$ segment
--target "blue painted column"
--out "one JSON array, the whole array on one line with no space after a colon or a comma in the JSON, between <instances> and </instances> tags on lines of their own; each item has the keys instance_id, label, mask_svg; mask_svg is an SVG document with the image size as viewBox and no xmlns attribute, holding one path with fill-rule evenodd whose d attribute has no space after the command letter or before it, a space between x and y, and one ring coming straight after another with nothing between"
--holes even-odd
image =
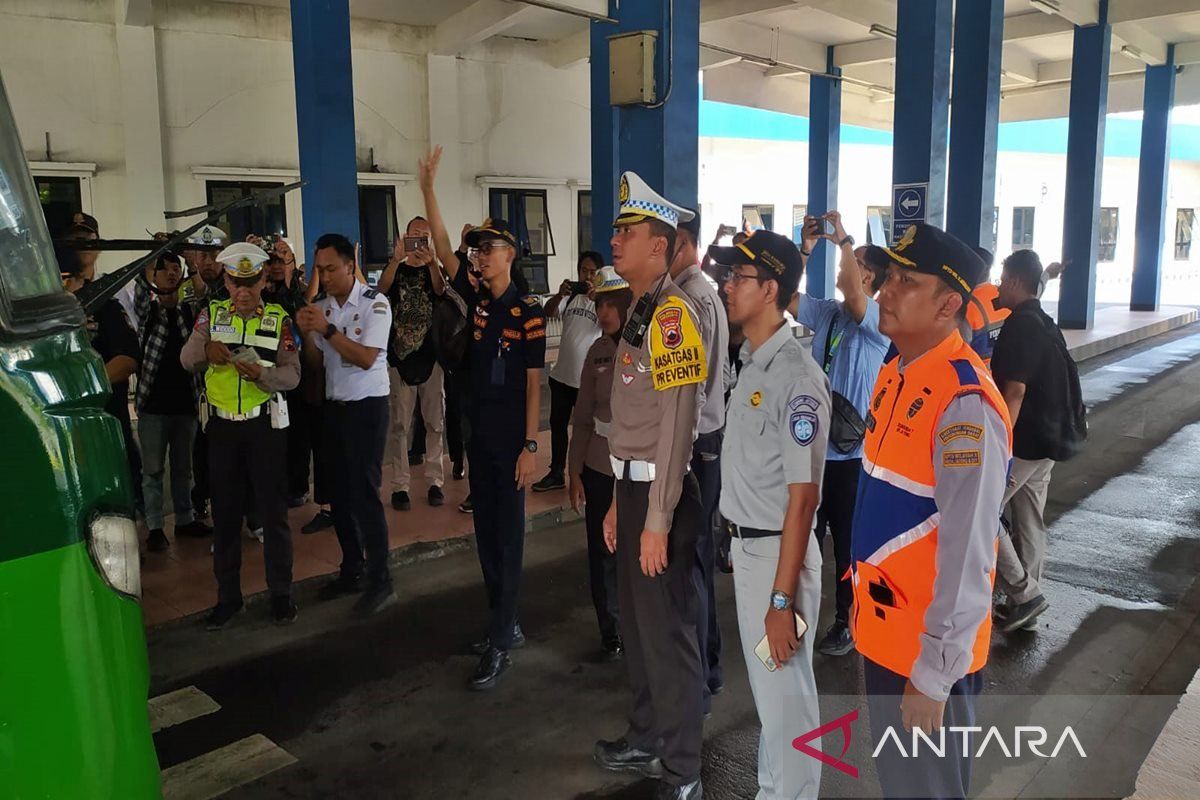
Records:
<instances>
[{"instance_id":1,"label":"blue painted column","mask_svg":"<svg viewBox=\"0 0 1200 800\"><path fill-rule=\"evenodd\" d=\"M893 141L893 184L928 183L925 220L940 227L944 222L949 114L950 66L953 9L952 0L903 0L897 7L897 38L895 74L895 117Z\"/></svg>"},{"instance_id":2,"label":"blue painted column","mask_svg":"<svg viewBox=\"0 0 1200 800\"><path fill-rule=\"evenodd\" d=\"M994 216L996 167L1004 9L1004 0L970 0L958 3L954 26L954 62L949 145L946 230L969 245L993 249L992 235Z\"/></svg>"},{"instance_id":3,"label":"blue painted column","mask_svg":"<svg viewBox=\"0 0 1200 800\"><path fill-rule=\"evenodd\" d=\"M1108 23L1108 0L1100 0L1098 25L1075 28L1071 79L1065 201L1064 206L1063 261L1069 265L1063 274L1058 313L1059 327L1070 329L1086 329L1092 326L1094 315L1100 195L1102 181L1111 38L1111 27Z\"/></svg>"},{"instance_id":4,"label":"blue painted column","mask_svg":"<svg viewBox=\"0 0 1200 800\"><path fill-rule=\"evenodd\" d=\"M612 220L616 218L616 186L619 179L617 168L618 133L617 113L609 101L609 58L608 37L616 33L617 27L608 23L590 22L590 83L592 238L593 248L604 256L605 263L611 263ZM615 0L609 0L609 15L615 18L619 15Z\"/></svg>"},{"instance_id":5,"label":"blue painted column","mask_svg":"<svg viewBox=\"0 0 1200 800\"><path fill-rule=\"evenodd\" d=\"M841 111L841 81L831 77L814 76L810 77L809 124L808 215L818 216L837 208L838 189ZM835 286L835 266L838 250L832 243L819 239L807 263L807 295L820 298L833 298ZM840 76L841 70L833 64L833 46L827 49L827 73Z\"/></svg>"},{"instance_id":6,"label":"blue painted column","mask_svg":"<svg viewBox=\"0 0 1200 800\"><path fill-rule=\"evenodd\" d=\"M1150 66L1146 68L1135 233L1135 247L1130 309L1137 311L1156 311L1159 306L1167 208L1167 187L1170 158L1170 116L1174 104L1176 69L1175 64L1175 46L1169 44L1166 63L1160 66Z\"/></svg>"},{"instance_id":7,"label":"blue painted column","mask_svg":"<svg viewBox=\"0 0 1200 800\"><path fill-rule=\"evenodd\" d=\"M306 250L310 251L321 234L331 232L341 233L356 242L359 237L359 224L349 9L348 0L291 0L292 34L300 168L301 177L309 183L301 190Z\"/></svg>"},{"instance_id":8,"label":"blue painted column","mask_svg":"<svg viewBox=\"0 0 1200 800\"><path fill-rule=\"evenodd\" d=\"M623 106L616 110L618 121L617 172L635 171L655 190L674 203L692 208L697 208L698 182L699 49L699 0L638 0L620 5L618 31L657 30L657 93L661 107ZM669 21L673 4L673 23Z\"/></svg>"}]
</instances>

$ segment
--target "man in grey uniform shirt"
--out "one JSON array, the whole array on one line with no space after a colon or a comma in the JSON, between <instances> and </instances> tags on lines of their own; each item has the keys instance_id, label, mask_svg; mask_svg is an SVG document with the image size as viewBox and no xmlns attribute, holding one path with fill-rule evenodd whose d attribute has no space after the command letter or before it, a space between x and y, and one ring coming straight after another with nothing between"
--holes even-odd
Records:
<instances>
[{"instance_id":1,"label":"man in grey uniform shirt","mask_svg":"<svg viewBox=\"0 0 1200 800\"><path fill-rule=\"evenodd\" d=\"M693 219L679 222L675 253L670 269L670 278L689 300L695 309L708 363L708 377L697 388L699 419L690 467L700 486L702 511L697 539L697 564L696 577L699 600L697 612L697 641L705 670L704 703L707 712L713 694L717 694L724 688L720 664L721 638L717 615L714 585L716 546L714 534L714 516L721 491L721 472L720 457L725 416L726 375L729 358L728 352L729 326L724 306L712 280L701 271L697 246L700 229L699 212L693 212Z\"/></svg>"},{"instance_id":2,"label":"man in grey uniform shirt","mask_svg":"<svg viewBox=\"0 0 1200 800\"><path fill-rule=\"evenodd\" d=\"M739 247L713 247L708 251L716 262L733 267L725 287L730 320L741 326L746 336L741 358L743 365L728 405L728 433L722 451L721 513L732 525L731 551L740 636L751 686L762 727L758 760L759 800L817 798L822 763L797 755L791 744L797 734L820 726L818 698L812 664L814 628L818 619L821 591L821 555L813 531L825 459L831 406L828 378L796 338L782 316L802 277L801 253L789 239L769 231L757 231ZM754 650L765 635L770 648L771 667L758 658ZM798 637L796 614L811 628Z\"/></svg>"}]
</instances>

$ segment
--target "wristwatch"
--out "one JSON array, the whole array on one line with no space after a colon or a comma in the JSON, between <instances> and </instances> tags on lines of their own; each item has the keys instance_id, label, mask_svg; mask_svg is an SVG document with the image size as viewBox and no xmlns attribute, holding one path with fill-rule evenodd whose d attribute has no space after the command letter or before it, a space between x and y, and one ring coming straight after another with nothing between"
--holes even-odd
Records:
<instances>
[{"instance_id":1,"label":"wristwatch","mask_svg":"<svg viewBox=\"0 0 1200 800\"><path fill-rule=\"evenodd\" d=\"M328 323L325 330L323 334L323 338L328 339L338 332L337 326L331 323Z\"/></svg>"},{"instance_id":2,"label":"wristwatch","mask_svg":"<svg viewBox=\"0 0 1200 800\"><path fill-rule=\"evenodd\" d=\"M791 608L793 604L792 598L785 593L779 590L773 590L770 596L771 608L777 611L785 611Z\"/></svg>"},{"instance_id":3,"label":"wristwatch","mask_svg":"<svg viewBox=\"0 0 1200 800\"><path fill-rule=\"evenodd\" d=\"M538 444L536 440L531 439L525 441L523 447L526 451L537 454L538 449Z\"/></svg>"},{"instance_id":4,"label":"wristwatch","mask_svg":"<svg viewBox=\"0 0 1200 800\"><path fill-rule=\"evenodd\" d=\"M854 245L855 241L852 235L847 235L845 238L838 242L838 247L844 246L848 244L852 246Z\"/></svg>"}]
</instances>

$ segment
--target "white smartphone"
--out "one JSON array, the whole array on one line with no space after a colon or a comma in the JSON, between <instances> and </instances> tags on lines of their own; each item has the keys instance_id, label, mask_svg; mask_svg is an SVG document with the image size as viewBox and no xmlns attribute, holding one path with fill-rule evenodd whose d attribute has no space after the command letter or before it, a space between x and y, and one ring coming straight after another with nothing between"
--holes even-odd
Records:
<instances>
[{"instance_id":1,"label":"white smartphone","mask_svg":"<svg viewBox=\"0 0 1200 800\"><path fill-rule=\"evenodd\" d=\"M762 639L755 648L755 654L764 665L770 673L778 670L778 665L774 660L771 654L767 636L764 634ZM801 639L806 632L808 627L805 621L801 617L798 612L794 612L797 626L797 640Z\"/></svg>"}]
</instances>

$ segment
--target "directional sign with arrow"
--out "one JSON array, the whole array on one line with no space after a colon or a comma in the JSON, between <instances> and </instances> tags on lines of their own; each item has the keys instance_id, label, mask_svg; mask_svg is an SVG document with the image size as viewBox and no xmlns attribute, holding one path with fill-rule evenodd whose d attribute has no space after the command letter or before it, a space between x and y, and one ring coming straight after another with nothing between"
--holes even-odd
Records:
<instances>
[{"instance_id":1,"label":"directional sign with arrow","mask_svg":"<svg viewBox=\"0 0 1200 800\"><path fill-rule=\"evenodd\" d=\"M915 223L927 221L927 207L928 183L894 184L893 191L893 222L892 241L894 242L900 238L907 227Z\"/></svg>"}]
</instances>

